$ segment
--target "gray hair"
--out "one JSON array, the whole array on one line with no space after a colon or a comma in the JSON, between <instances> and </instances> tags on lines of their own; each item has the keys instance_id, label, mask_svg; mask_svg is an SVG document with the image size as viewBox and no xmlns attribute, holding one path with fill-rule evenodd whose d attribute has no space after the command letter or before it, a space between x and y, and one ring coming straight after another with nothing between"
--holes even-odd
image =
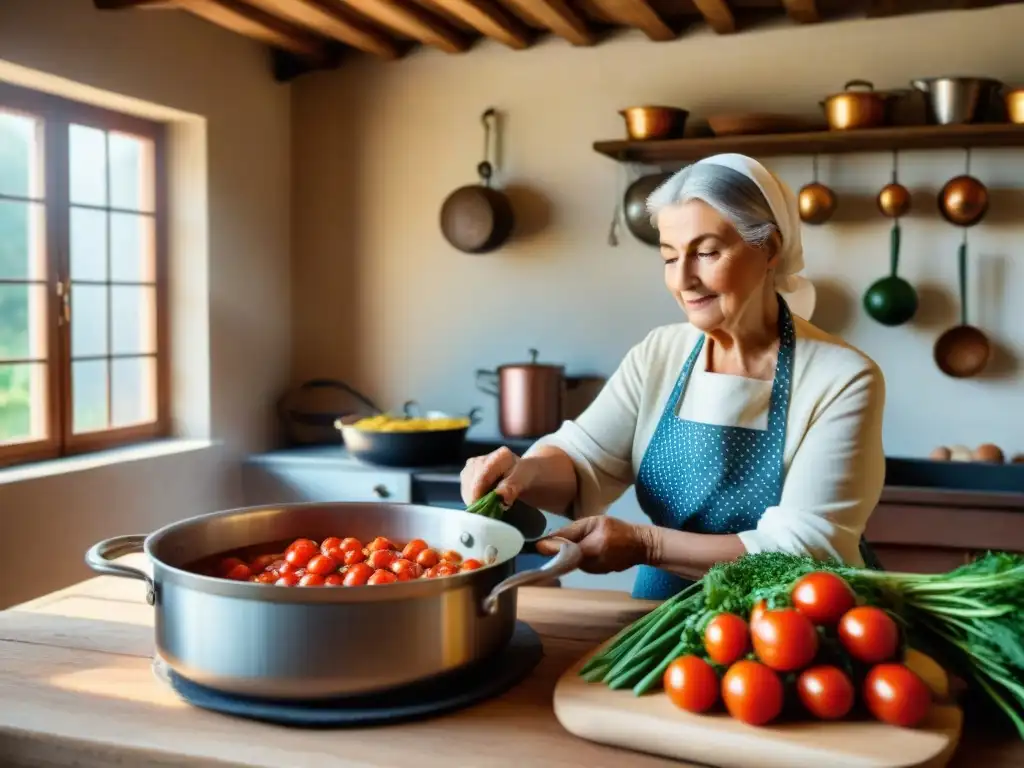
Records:
<instances>
[{"instance_id":1,"label":"gray hair","mask_svg":"<svg viewBox=\"0 0 1024 768\"><path fill-rule=\"evenodd\" d=\"M728 167L712 164L695 164L682 169L674 174L651 193L647 200L647 210L651 217L652 226L657 227L657 216L666 208L693 200L700 200L713 208L734 226L743 240L749 244L758 247L762 247L779 228L768 203L760 189L754 181L745 175Z\"/></svg>"}]
</instances>

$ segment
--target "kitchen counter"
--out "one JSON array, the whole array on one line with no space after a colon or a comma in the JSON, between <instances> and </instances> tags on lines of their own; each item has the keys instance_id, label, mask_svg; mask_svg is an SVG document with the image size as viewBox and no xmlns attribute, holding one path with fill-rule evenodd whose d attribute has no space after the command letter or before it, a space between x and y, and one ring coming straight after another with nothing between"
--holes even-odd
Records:
<instances>
[{"instance_id":1,"label":"kitchen counter","mask_svg":"<svg viewBox=\"0 0 1024 768\"><path fill-rule=\"evenodd\" d=\"M532 625L543 637L545 657L528 679L501 697L451 715L415 723L364 729L317 731L288 729L208 713L185 704L152 674L152 609L145 604L142 582L100 576L0 613L0 766L105 766L116 765L354 767L410 765L410 756L425 755L444 765L577 767L684 765L680 763L605 747L577 739L562 729L552 713L551 700L556 677L589 649L653 606L614 591L526 588L520 590L519 617ZM998 768L1024 765L1024 743L1013 736L968 730L952 766ZM142 556L128 556L136 565Z\"/></svg>"}]
</instances>

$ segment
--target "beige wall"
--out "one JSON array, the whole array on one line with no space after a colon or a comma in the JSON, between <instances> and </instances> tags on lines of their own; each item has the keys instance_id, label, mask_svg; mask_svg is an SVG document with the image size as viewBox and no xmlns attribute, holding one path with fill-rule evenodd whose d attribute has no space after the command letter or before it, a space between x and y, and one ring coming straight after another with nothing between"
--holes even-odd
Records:
<instances>
[{"instance_id":1,"label":"beige wall","mask_svg":"<svg viewBox=\"0 0 1024 768\"><path fill-rule=\"evenodd\" d=\"M89 0L5 0L0 3L0 58L89 85L204 116L208 133L209 267L209 302L192 306L186 311L209 314L210 435L220 443L216 448L129 462L61 476L13 483L0 481L0 607L87 575L81 556L87 546L108 535L147 532L167 522L240 502L238 457L269 444L273 427L271 404L286 384L290 345L289 308L289 155L290 91L271 79L262 47L181 13L159 12L100 13Z\"/></svg>"},{"instance_id":2,"label":"beige wall","mask_svg":"<svg viewBox=\"0 0 1024 768\"><path fill-rule=\"evenodd\" d=\"M981 74L1024 83L1019 31L1024 28L1024 6L780 29L723 37L700 33L670 43L652 43L635 33L586 50L553 39L521 53L488 42L459 57L425 50L397 63L360 62L302 79L293 87L296 263L293 273L293 377L342 374L391 407L409 396L449 410L488 405L484 431L494 432L493 404L473 388L473 370L524 358L529 346L577 371L611 372L625 351L654 325L679 320L679 311L662 287L657 253L624 235L618 249L606 243L615 197L626 181L619 166L591 150L591 142L624 135L617 109L636 103L676 103L699 115L715 111L814 111L816 102L851 78L868 78L879 87L905 87L911 77L945 74ZM920 322L894 330L868 320L858 304L865 288L888 269L888 223L872 210L872 198L890 175L887 154L822 158L822 179L840 191L844 214L828 226L806 231L808 275L820 282L822 307L815 319L863 348L883 365L889 385L885 438L889 454L923 456L938 443L995 441L1008 450L1024 452L1024 375L1018 369L998 379L957 382L942 377L932 362L932 340L956 318L955 281L959 232L941 223L934 208L934 191L964 167L960 152L908 153L902 159L903 182L922 193L904 227L903 271L923 292ZM971 233L973 319L999 340L1003 370L1009 354L1024 358L1024 151L976 152L973 171L995 189L990 218ZM478 115L491 104L506 113L501 182L514 187L527 232L497 254L464 256L447 246L439 233L438 212L445 194L474 180L483 140ZM810 179L811 158L780 158L769 162L796 188Z\"/></svg>"}]
</instances>

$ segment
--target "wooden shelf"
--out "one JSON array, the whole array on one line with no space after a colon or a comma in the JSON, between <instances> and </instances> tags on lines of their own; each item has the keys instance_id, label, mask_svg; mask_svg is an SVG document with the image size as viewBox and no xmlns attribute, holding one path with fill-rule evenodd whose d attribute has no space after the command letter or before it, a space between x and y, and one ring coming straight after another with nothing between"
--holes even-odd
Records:
<instances>
[{"instance_id":1,"label":"wooden shelf","mask_svg":"<svg viewBox=\"0 0 1024 768\"><path fill-rule=\"evenodd\" d=\"M752 135L649 141L616 140L594 142L594 150L621 162L648 163L652 164L695 161L714 154L733 152L759 157L791 155L832 154L987 147L1024 147L1024 125L1008 124L977 124L973 125L893 127L859 130L760 135Z\"/></svg>"}]
</instances>

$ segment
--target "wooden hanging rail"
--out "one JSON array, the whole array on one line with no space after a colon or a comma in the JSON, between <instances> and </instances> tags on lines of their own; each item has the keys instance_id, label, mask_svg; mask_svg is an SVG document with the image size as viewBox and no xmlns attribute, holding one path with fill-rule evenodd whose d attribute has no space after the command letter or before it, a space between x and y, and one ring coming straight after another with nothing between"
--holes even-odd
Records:
<instances>
[{"instance_id":1,"label":"wooden hanging rail","mask_svg":"<svg viewBox=\"0 0 1024 768\"><path fill-rule=\"evenodd\" d=\"M1024 147L1024 125L1010 124L970 124L966 125L894 127L858 130L814 132L640 141L622 140L594 142L594 150L621 162L664 164L695 161L712 154L734 152L760 157L769 156L854 153L972 148Z\"/></svg>"}]
</instances>

